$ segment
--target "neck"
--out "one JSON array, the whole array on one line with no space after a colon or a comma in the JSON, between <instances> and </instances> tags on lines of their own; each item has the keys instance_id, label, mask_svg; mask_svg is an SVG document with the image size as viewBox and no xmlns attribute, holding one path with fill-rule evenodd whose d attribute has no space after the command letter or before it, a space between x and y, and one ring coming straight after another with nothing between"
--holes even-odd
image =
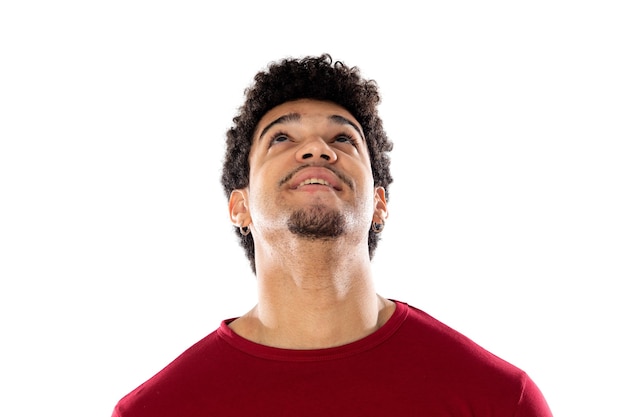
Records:
<instances>
[{"instance_id":1,"label":"neck","mask_svg":"<svg viewBox=\"0 0 626 417\"><path fill-rule=\"evenodd\" d=\"M374 332L390 317L394 307L393 303L378 296L375 292L367 247L355 253L345 251L346 246L336 242L300 241L296 247L283 246L279 252L268 254L263 250L257 251L257 277L259 288L259 302L252 310L231 324L234 331L244 337L263 345L292 349L306 349L327 348L353 342ZM295 254L308 254L303 256Z\"/></svg>"}]
</instances>

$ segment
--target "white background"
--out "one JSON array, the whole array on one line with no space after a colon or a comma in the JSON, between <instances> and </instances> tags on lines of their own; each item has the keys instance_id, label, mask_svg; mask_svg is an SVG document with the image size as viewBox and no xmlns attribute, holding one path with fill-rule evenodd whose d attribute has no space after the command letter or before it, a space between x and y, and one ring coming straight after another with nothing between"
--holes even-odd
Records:
<instances>
[{"instance_id":1,"label":"white background","mask_svg":"<svg viewBox=\"0 0 626 417\"><path fill-rule=\"evenodd\" d=\"M116 401L228 318L244 313L255 303L255 281L228 221L226 201L219 184L224 135L254 74L274 59L327 52L377 81L384 101L380 109L388 135L393 141L390 217L374 262L379 293L421 308L528 372L539 385L557 416L624 415L624 341L625 217L626 16L617 1L431 2L354 2L49 1L15 1L0 5L0 385L0 415L13 416L109 416Z\"/></svg>"}]
</instances>

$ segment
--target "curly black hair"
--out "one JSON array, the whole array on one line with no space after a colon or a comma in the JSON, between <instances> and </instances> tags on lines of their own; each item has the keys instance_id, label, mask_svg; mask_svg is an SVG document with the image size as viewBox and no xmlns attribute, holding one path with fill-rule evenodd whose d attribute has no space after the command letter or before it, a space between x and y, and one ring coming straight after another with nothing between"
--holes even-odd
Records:
<instances>
[{"instance_id":1,"label":"curly black hair","mask_svg":"<svg viewBox=\"0 0 626 417\"><path fill-rule=\"evenodd\" d=\"M313 99L333 102L343 107L352 114L361 125L367 142L375 186L383 186L388 197L389 193L388 188L392 181L388 152L392 150L393 144L387 137L377 110L381 100L376 81L363 79L357 67L349 67L340 61L334 61L328 53L317 56L309 56L302 58L286 58L280 61L270 63L266 69L256 73L253 84L245 90L245 100L238 113L233 119L233 125L227 132L225 157L223 164L221 180L227 199L233 190L247 187L249 183L249 156L254 131L261 118L271 109L286 102L301 99ZM241 239L240 243L244 250L253 270L256 275L254 248L254 243L252 235L243 236L236 227L235 232ZM370 230L368 239L370 260L378 244L379 235Z\"/></svg>"}]
</instances>

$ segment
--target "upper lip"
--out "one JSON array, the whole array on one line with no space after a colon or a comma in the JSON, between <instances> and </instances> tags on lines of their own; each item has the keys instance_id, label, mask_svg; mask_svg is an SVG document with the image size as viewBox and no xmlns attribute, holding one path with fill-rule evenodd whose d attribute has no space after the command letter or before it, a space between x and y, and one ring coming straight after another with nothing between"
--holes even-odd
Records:
<instances>
[{"instance_id":1,"label":"upper lip","mask_svg":"<svg viewBox=\"0 0 626 417\"><path fill-rule=\"evenodd\" d=\"M307 180L321 180L327 183L329 186L338 191L342 190L341 181L337 175L332 171L326 168L316 167L302 167L291 174L282 182L287 182L290 189L296 189L300 186Z\"/></svg>"}]
</instances>

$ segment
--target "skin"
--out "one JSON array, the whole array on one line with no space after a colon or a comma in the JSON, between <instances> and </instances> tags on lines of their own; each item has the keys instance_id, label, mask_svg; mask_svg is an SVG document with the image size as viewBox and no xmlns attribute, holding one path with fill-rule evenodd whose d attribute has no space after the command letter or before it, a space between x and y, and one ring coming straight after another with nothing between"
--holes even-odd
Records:
<instances>
[{"instance_id":1,"label":"skin","mask_svg":"<svg viewBox=\"0 0 626 417\"><path fill-rule=\"evenodd\" d=\"M254 240L259 302L247 313L229 324L234 332L247 339L268 346L292 349L318 349L342 345L361 339L381 327L393 313L395 305L377 294L374 288L367 238L372 222L383 222L387 216L387 205L383 187L374 187L368 151L359 123L346 109L331 102L303 99L281 104L267 112L257 125L249 158L250 168L250 182L247 188L233 191L228 202L232 224L250 227ZM292 213L302 209L307 215L318 213L317 219L328 219L335 213L344 220L340 236L316 238L293 233L288 227ZM300 185L305 178L324 178L329 184Z\"/></svg>"}]
</instances>

